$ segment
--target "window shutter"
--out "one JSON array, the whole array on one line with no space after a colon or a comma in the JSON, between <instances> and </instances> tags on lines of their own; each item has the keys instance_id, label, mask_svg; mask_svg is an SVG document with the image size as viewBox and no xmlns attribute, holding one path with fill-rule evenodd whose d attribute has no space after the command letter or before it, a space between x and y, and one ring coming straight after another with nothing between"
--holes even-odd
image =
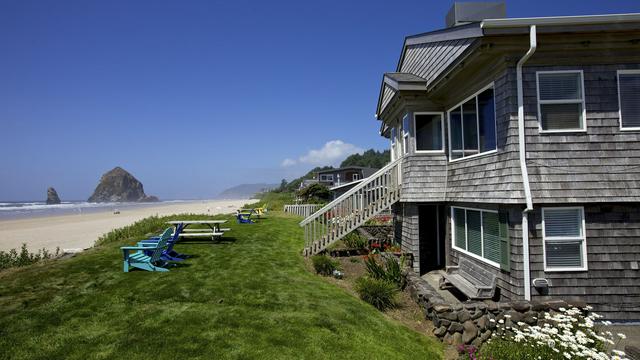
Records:
<instances>
[{"instance_id":1,"label":"window shutter","mask_svg":"<svg viewBox=\"0 0 640 360\"><path fill-rule=\"evenodd\" d=\"M500 211L498 215L499 219L499 228L500 250L500 261L501 269L508 272L510 271L510 259L511 255L510 248L510 241L508 233L509 228L508 221L508 213L504 211Z\"/></svg>"},{"instance_id":2,"label":"window shutter","mask_svg":"<svg viewBox=\"0 0 640 360\"><path fill-rule=\"evenodd\" d=\"M454 208L454 217L455 231L454 229L455 237L455 243L456 247L466 250L465 224L465 210L463 209Z\"/></svg>"},{"instance_id":3,"label":"window shutter","mask_svg":"<svg viewBox=\"0 0 640 360\"><path fill-rule=\"evenodd\" d=\"M479 256L482 256L482 245L481 222L481 215L480 211L467 210L467 250L470 252Z\"/></svg>"},{"instance_id":4,"label":"window shutter","mask_svg":"<svg viewBox=\"0 0 640 360\"><path fill-rule=\"evenodd\" d=\"M622 120L622 127L634 127L632 128L640 127L640 74L619 74L620 104L620 108Z\"/></svg>"},{"instance_id":5,"label":"window shutter","mask_svg":"<svg viewBox=\"0 0 640 360\"><path fill-rule=\"evenodd\" d=\"M484 258L493 261L497 263L501 263L501 252L500 229L499 215L497 213L489 212L483 212L482 218L483 222L483 244Z\"/></svg>"}]
</instances>

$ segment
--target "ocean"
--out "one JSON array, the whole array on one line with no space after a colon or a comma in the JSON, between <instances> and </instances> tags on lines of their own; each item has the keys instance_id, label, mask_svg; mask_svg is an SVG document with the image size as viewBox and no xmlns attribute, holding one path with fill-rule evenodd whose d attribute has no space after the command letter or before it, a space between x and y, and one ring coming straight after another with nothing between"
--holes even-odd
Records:
<instances>
[{"instance_id":1,"label":"ocean","mask_svg":"<svg viewBox=\"0 0 640 360\"><path fill-rule=\"evenodd\" d=\"M48 205L42 201L12 202L0 202L0 220L9 219L15 219L39 217L73 214L81 214L101 212L113 212L119 210L155 206L163 204L186 202L190 200L171 200L152 203L91 203L84 201L67 201L54 205Z\"/></svg>"}]
</instances>

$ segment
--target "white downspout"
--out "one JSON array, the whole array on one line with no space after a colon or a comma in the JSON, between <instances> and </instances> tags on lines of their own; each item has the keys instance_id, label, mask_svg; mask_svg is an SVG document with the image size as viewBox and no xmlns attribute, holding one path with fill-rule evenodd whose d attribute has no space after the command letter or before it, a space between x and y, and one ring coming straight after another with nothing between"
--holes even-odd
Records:
<instances>
[{"instance_id":1,"label":"white downspout","mask_svg":"<svg viewBox=\"0 0 640 360\"><path fill-rule=\"evenodd\" d=\"M523 64L535 53L537 46L536 25L530 25L530 47L526 54L519 60L516 67L517 79L518 124L519 158L523 185L526 201L526 208L522 213L522 231L523 253L524 291L525 300L531 300L531 294L530 264L529 251L528 224L528 213L533 210L533 206L528 174L526 163L525 129L522 69Z\"/></svg>"}]
</instances>

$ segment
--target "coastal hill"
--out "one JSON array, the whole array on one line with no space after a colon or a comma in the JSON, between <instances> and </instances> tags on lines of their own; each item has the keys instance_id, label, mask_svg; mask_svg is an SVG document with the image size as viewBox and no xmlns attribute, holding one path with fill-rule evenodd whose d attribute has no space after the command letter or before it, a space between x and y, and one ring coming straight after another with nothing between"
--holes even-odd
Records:
<instances>
[{"instance_id":1,"label":"coastal hill","mask_svg":"<svg viewBox=\"0 0 640 360\"><path fill-rule=\"evenodd\" d=\"M255 194L273 189L279 186L275 184L257 183L259 184L243 184L232 187L227 189L220 193L217 197L219 199L248 199L254 196Z\"/></svg>"},{"instance_id":2,"label":"coastal hill","mask_svg":"<svg viewBox=\"0 0 640 360\"><path fill-rule=\"evenodd\" d=\"M88 200L90 202L153 202L160 201L156 196L148 196L144 193L143 184L128 172L120 167L116 167L103 175L102 176L99 183L94 192Z\"/></svg>"}]
</instances>

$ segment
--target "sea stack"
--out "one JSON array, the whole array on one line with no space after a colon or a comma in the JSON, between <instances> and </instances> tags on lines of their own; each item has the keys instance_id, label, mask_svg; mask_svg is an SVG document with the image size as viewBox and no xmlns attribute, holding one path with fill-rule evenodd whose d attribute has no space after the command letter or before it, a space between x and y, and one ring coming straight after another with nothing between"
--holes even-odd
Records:
<instances>
[{"instance_id":1,"label":"sea stack","mask_svg":"<svg viewBox=\"0 0 640 360\"><path fill-rule=\"evenodd\" d=\"M90 202L147 202L160 201L156 196L148 196L144 193L143 184L128 172L120 167L116 167L103 175L93 194L88 200Z\"/></svg>"},{"instance_id":2,"label":"sea stack","mask_svg":"<svg viewBox=\"0 0 640 360\"><path fill-rule=\"evenodd\" d=\"M61 201L56 191L53 187L49 187L47 190L47 195L46 204L49 205L55 204L59 204L62 202Z\"/></svg>"}]
</instances>

